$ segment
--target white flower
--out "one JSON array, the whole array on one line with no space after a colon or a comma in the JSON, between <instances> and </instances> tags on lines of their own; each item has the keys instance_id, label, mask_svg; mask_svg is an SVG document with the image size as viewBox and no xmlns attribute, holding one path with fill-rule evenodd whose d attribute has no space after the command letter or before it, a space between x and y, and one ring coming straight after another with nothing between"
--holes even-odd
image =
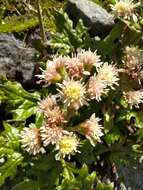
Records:
<instances>
[{"instance_id":1,"label":"white flower","mask_svg":"<svg viewBox=\"0 0 143 190\"><path fill-rule=\"evenodd\" d=\"M131 108L133 107L131 106L134 106L138 108L140 103L143 103L143 90L140 90L136 91L132 91L124 92L123 95L126 101L127 101Z\"/></svg>"},{"instance_id":2,"label":"white flower","mask_svg":"<svg viewBox=\"0 0 143 190\"><path fill-rule=\"evenodd\" d=\"M104 63L103 65L99 70L97 77L99 80L104 80L102 81L106 82L107 86L108 86L112 89L114 89L114 85L119 85L118 82L119 78L118 77L118 71L115 67L114 65L109 65L108 63Z\"/></svg>"},{"instance_id":3,"label":"white flower","mask_svg":"<svg viewBox=\"0 0 143 190\"><path fill-rule=\"evenodd\" d=\"M131 17L135 20L136 15L135 15L134 11L137 6L139 5L138 3L134 4L133 1L134 0L116 0L115 5L111 5L112 13L115 17L120 17L126 19L130 19Z\"/></svg>"},{"instance_id":4,"label":"white flower","mask_svg":"<svg viewBox=\"0 0 143 190\"><path fill-rule=\"evenodd\" d=\"M34 155L35 155L41 152L42 153L44 153L45 152L43 148L41 146L41 140L40 136L39 129L36 128L34 124L31 124L28 129L28 127L25 127L22 131L20 135L21 139L22 148L28 152L29 154Z\"/></svg>"},{"instance_id":5,"label":"white flower","mask_svg":"<svg viewBox=\"0 0 143 190\"><path fill-rule=\"evenodd\" d=\"M80 52L79 51L77 56L83 64L84 66L84 68L85 70L90 72L93 66L94 66L98 69L101 65L100 56L96 54L98 53L95 51L93 52L89 50L88 51L82 50Z\"/></svg>"},{"instance_id":6,"label":"white flower","mask_svg":"<svg viewBox=\"0 0 143 190\"><path fill-rule=\"evenodd\" d=\"M72 79L68 79L64 80L62 84L59 84L59 87L62 89L59 91L61 95L66 106L72 108L76 110L80 108L82 105L86 104L86 100L85 96L86 92L85 87L81 82L82 81L75 81Z\"/></svg>"},{"instance_id":7,"label":"white flower","mask_svg":"<svg viewBox=\"0 0 143 190\"><path fill-rule=\"evenodd\" d=\"M69 58L66 63L66 68L68 72L68 74L71 78L78 79L79 79L83 76L84 72L84 68L83 63L80 61L81 60L76 57L71 57L73 58Z\"/></svg>"},{"instance_id":8,"label":"white flower","mask_svg":"<svg viewBox=\"0 0 143 190\"><path fill-rule=\"evenodd\" d=\"M47 124L43 124L45 125L41 126L40 130L41 136L43 143L44 146L48 146L50 144L55 144L61 139L64 134L68 134L68 132L64 130L60 127L53 125L54 126L50 126Z\"/></svg>"},{"instance_id":9,"label":"white flower","mask_svg":"<svg viewBox=\"0 0 143 190\"><path fill-rule=\"evenodd\" d=\"M56 150L59 152L56 155L56 160L58 160L62 158L65 158L67 156L70 160L70 156L75 154L76 152L80 152L77 149L80 144L78 139L77 139L76 135L71 132L71 133L68 134L70 135L66 135L62 136L62 137L56 145L55 151Z\"/></svg>"},{"instance_id":10,"label":"white flower","mask_svg":"<svg viewBox=\"0 0 143 190\"><path fill-rule=\"evenodd\" d=\"M91 76L89 80L88 85L87 92L90 98L92 99L96 99L97 101L101 101L101 97L103 94L107 94L108 90L107 91L107 86L105 82L106 81L101 80L95 75L93 76Z\"/></svg>"},{"instance_id":11,"label":"white flower","mask_svg":"<svg viewBox=\"0 0 143 190\"><path fill-rule=\"evenodd\" d=\"M104 135L102 131L102 129L103 129L99 123L100 119L97 117L95 117L95 114L92 114L90 118L91 119L88 119L84 122L80 124L77 126L80 130L82 134L84 134L87 139L89 139L89 140L94 147L96 143L101 141L100 138L100 137Z\"/></svg>"},{"instance_id":12,"label":"white flower","mask_svg":"<svg viewBox=\"0 0 143 190\"><path fill-rule=\"evenodd\" d=\"M125 49L125 54L123 58L124 68L125 73L132 79L134 80L138 80L140 84L140 80L143 78L143 74L142 67L141 68L143 61L143 50L142 50L138 48L133 46L134 47L128 47L128 45Z\"/></svg>"},{"instance_id":13,"label":"white flower","mask_svg":"<svg viewBox=\"0 0 143 190\"><path fill-rule=\"evenodd\" d=\"M37 75L41 80L42 78L42 82L43 81L47 84L49 84L47 85L53 84L60 81L62 79L61 75L57 72L56 68L56 64L55 66L54 62L50 61L46 63L48 64L47 65L46 70L41 70L43 71L42 75Z\"/></svg>"}]
</instances>

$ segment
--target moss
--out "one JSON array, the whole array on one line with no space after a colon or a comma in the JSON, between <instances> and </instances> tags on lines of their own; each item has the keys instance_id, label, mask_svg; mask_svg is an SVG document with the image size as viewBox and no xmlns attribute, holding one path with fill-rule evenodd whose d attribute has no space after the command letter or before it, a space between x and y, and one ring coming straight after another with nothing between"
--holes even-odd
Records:
<instances>
[{"instance_id":1,"label":"moss","mask_svg":"<svg viewBox=\"0 0 143 190\"><path fill-rule=\"evenodd\" d=\"M38 20L36 14L33 12L29 11L23 2L18 0L8 0L4 1L4 2L0 0L0 7L1 5L0 14L0 33L13 32L24 32L32 28L35 28L38 24ZM43 12L43 16L45 28L47 28L48 31L55 31L56 28L54 22L54 14L55 10L59 10L61 8L65 5L66 0L62 1L63 2L56 0L41 0L41 5ZM36 10L35 0L33 1L31 0L31 4Z\"/></svg>"},{"instance_id":2,"label":"moss","mask_svg":"<svg viewBox=\"0 0 143 190\"><path fill-rule=\"evenodd\" d=\"M0 33L16 32L18 33L19 32L23 32L28 30L32 28L35 28L38 24L38 19L36 18L21 18L13 16L14 17L10 17L10 19L2 24L0 26Z\"/></svg>"}]
</instances>

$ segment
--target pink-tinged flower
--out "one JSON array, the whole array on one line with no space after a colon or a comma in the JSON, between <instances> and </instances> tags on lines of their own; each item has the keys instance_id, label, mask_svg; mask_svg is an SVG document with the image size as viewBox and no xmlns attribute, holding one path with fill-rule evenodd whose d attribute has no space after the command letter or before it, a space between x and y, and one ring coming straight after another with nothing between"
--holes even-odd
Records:
<instances>
[{"instance_id":1,"label":"pink-tinged flower","mask_svg":"<svg viewBox=\"0 0 143 190\"><path fill-rule=\"evenodd\" d=\"M41 110L44 114L47 110L50 110L55 109L53 108L57 106L56 97L53 95L49 95L49 96L39 102L39 106L40 112Z\"/></svg>"},{"instance_id":2,"label":"pink-tinged flower","mask_svg":"<svg viewBox=\"0 0 143 190\"><path fill-rule=\"evenodd\" d=\"M45 118L48 124L49 123L51 125L61 125L61 124L66 122L64 116L64 114L58 105L57 105L55 96L53 95L54 96L49 96L45 99L40 102L39 105L40 110L44 113Z\"/></svg>"},{"instance_id":3,"label":"pink-tinged flower","mask_svg":"<svg viewBox=\"0 0 143 190\"><path fill-rule=\"evenodd\" d=\"M133 107L131 106L134 106L138 108L140 103L143 103L143 90L140 90L136 91L132 91L124 92L123 95L126 101L127 101L131 108Z\"/></svg>"},{"instance_id":4,"label":"pink-tinged flower","mask_svg":"<svg viewBox=\"0 0 143 190\"><path fill-rule=\"evenodd\" d=\"M45 147L49 145L50 144L57 144L64 134L68 134L68 132L64 130L60 127L54 125L52 126L53 125L43 124L45 125L41 126L40 130L41 136L43 143L43 144Z\"/></svg>"},{"instance_id":5,"label":"pink-tinged flower","mask_svg":"<svg viewBox=\"0 0 143 190\"><path fill-rule=\"evenodd\" d=\"M97 77L99 80L104 80L102 81L106 82L107 86L111 88L112 89L114 89L114 85L119 85L118 82L119 78L118 75L118 71L115 67L114 65L109 65L108 63L104 63L103 65L99 70Z\"/></svg>"},{"instance_id":6,"label":"pink-tinged flower","mask_svg":"<svg viewBox=\"0 0 143 190\"><path fill-rule=\"evenodd\" d=\"M20 135L21 139L22 148L30 154L33 155L35 155L41 152L42 153L44 153L45 152L43 148L41 146L41 140L40 136L39 129L36 128L34 124L31 124L28 129L28 127L25 127L22 131Z\"/></svg>"},{"instance_id":7,"label":"pink-tinged flower","mask_svg":"<svg viewBox=\"0 0 143 190\"><path fill-rule=\"evenodd\" d=\"M46 70L43 70L43 71L42 75L37 75L41 80L42 78L42 82L43 81L47 84L49 84L47 85L53 84L60 81L62 79L61 75L57 72L56 67L57 66L53 63L55 62L49 61L47 64Z\"/></svg>"},{"instance_id":8,"label":"pink-tinged flower","mask_svg":"<svg viewBox=\"0 0 143 190\"><path fill-rule=\"evenodd\" d=\"M66 123L66 121L64 117L64 113L62 112L58 106L56 107L52 110L48 110L45 114L46 121L50 124L55 125L61 125L62 123Z\"/></svg>"},{"instance_id":9,"label":"pink-tinged flower","mask_svg":"<svg viewBox=\"0 0 143 190\"><path fill-rule=\"evenodd\" d=\"M143 62L143 51L139 49L136 47L126 47L125 52L125 54L123 60L125 72L131 79L140 81L143 77L143 72L141 67Z\"/></svg>"},{"instance_id":10,"label":"pink-tinged flower","mask_svg":"<svg viewBox=\"0 0 143 190\"><path fill-rule=\"evenodd\" d=\"M56 71L64 77L67 73L66 72L66 68L65 67L67 62L69 58L67 57L58 56L60 57L56 57L53 59L53 63L55 64Z\"/></svg>"},{"instance_id":11,"label":"pink-tinged flower","mask_svg":"<svg viewBox=\"0 0 143 190\"><path fill-rule=\"evenodd\" d=\"M78 109L85 104L86 104L86 100L85 96L86 92L85 86L80 82L82 81L75 81L72 79L67 79L65 80L64 80L62 84L59 84L59 86L61 89L60 91L59 89L60 95L61 95L66 106L76 110Z\"/></svg>"},{"instance_id":12,"label":"pink-tinged flower","mask_svg":"<svg viewBox=\"0 0 143 190\"><path fill-rule=\"evenodd\" d=\"M58 142L57 144L56 142L56 146L55 150L59 151L58 152L55 157L56 157L56 160L59 160L66 157L67 156L70 160L70 156L75 154L76 152L80 152L77 149L80 144L79 140L77 139L76 135L71 132L67 135L62 136Z\"/></svg>"},{"instance_id":13,"label":"pink-tinged flower","mask_svg":"<svg viewBox=\"0 0 143 190\"><path fill-rule=\"evenodd\" d=\"M91 76L89 80L88 85L87 92L90 98L92 99L96 99L97 101L101 101L101 97L103 94L107 94L108 90L107 91L107 86L105 82L106 81L100 80L97 76L93 75L95 76Z\"/></svg>"},{"instance_id":14,"label":"pink-tinged flower","mask_svg":"<svg viewBox=\"0 0 143 190\"><path fill-rule=\"evenodd\" d=\"M78 58L74 57L73 58L69 58L66 63L66 68L70 77L75 79L79 79L83 76L84 72L84 68L83 64Z\"/></svg>"},{"instance_id":15,"label":"pink-tinged flower","mask_svg":"<svg viewBox=\"0 0 143 190\"><path fill-rule=\"evenodd\" d=\"M134 4L133 1L134 0L116 0L115 5L111 5L112 13L116 19L116 17L118 17L126 19L134 18L136 17L135 12L135 8L139 5L138 3Z\"/></svg>"},{"instance_id":16,"label":"pink-tinged flower","mask_svg":"<svg viewBox=\"0 0 143 190\"><path fill-rule=\"evenodd\" d=\"M93 66L94 66L98 69L101 65L102 64L100 60L100 56L98 55L97 55L96 51L93 52L89 50L88 51L82 50L78 53L78 54L77 56L82 63L83 63L84 67L85 70L90 72Z\"/></svg>"},{"instance_id":17,"label":"pink-tinged flower","mask_svg":"<svg viewBox=\"0 0 143 190\"><path fill-rule=\"evenodd\" d=\"M88 119L84 122L80 124L77 126L83 135L85 135L85 136L90 142L94 147L97 142L101 142L100 137L104 135L102 131L102 129L103 129L99 123L100 120L102 120L97 117L95 117L95 114L92 114L90 118L91 119Z\"/></svg>"}]
</instances>

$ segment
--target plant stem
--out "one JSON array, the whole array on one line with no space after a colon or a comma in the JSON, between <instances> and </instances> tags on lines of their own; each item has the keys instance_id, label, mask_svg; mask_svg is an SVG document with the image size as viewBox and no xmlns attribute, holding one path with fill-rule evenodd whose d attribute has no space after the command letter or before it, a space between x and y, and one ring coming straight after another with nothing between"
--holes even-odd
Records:
<instances>
[{"instance_id":1,"label":"plant stem","mask_svg":"<svg viewBox=\"0 0 143 190\"><path fill-rule=\"evenodd\" d=\"M40 28L41 36L43 43L46 43L46 37L45 33L43 20L42 15L42 11L40 3L40 0L38 0L36 1L37 7L38 17Z\"/></svg>"}]
</instances>

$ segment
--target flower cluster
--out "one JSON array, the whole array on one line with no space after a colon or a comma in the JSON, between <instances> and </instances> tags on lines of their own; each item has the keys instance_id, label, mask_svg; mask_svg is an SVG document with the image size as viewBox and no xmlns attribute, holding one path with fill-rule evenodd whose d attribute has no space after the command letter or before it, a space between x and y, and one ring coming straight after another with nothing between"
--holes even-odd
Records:
<instances>
[{"instance_id":1,"label":"flower cluster","mask_svg":"<svg viewBox=\"0 0 143 190\"><path fill-rule=\"evenodd\" d=\"M114 89L118 84L119 77L118 76L118 71L115 65L110 64L106 63L102 63L99 56L96 51L94 52L81 50L74 56L71 57L73 58L68 57L64 57L54 58L53 61L47 62L47 66L45 71L43 71L42 75L39 77L42 78L45 82L46 83L51 84L55 84L56 83L59 88L58 90L63 101L66 107L69 107L76 110L78 109L86 103L88 99L95 99L99 102L101 100L101 96L105 94L110 90L108 89ZM96 74L92 75L91 76L91 72L94 68L96 70ZM86 76L89 76L89 80L85 83L84 78L88 77ZM54 77L57 76L59 77Z\"/></svg>"},{"instance_id":2,"label":"flower cluster","mask_svg":"<svg viewBox=\"0 0 143 190\"><path fill-rule=\"evenodd\" d=\"M89 140L92 146L102 142L103 131L102 120L98 117L96 117L97 113L95 115L96 110L91 114L90 118L86 118L74 126L71 118L80 112L80 108L84 106L86 108L90 103L95 102L97 103L107 97L110 90L114 93L117 87L119 88L119 70L115 64L104 63L100 60L100 56L95 52L81 50L75 55L71 57L57 57L47 63L47 66L40 77L45 83L49 85L51 84L54 89L54 94L50 94L38 103L38 111L42 113L44 117L43 125L39 129L35 128L25 128L21 133L21 142L24 149L31 154L35 155L41 152L41 146L46 150L50 144L54 146L55 156L56 159L60 159L66 157L70 159L70 156L79 152L79 148L82 143L80 141L80 136L84 136L88 140ZM128 53L126 57L124 57L124 66L126 63L126 69L124 69L125 74L128 66L128 73L131 73L131 68L133 64L137 64L142 61L141 55L142 51L136 51L136 52L129 48L127 48ZM122 94L124 98L132 108L132 106L138 107L139 104L143 102L143 93L142 89L137 91L126 91Z\"/></svg>"}]
</instances>

